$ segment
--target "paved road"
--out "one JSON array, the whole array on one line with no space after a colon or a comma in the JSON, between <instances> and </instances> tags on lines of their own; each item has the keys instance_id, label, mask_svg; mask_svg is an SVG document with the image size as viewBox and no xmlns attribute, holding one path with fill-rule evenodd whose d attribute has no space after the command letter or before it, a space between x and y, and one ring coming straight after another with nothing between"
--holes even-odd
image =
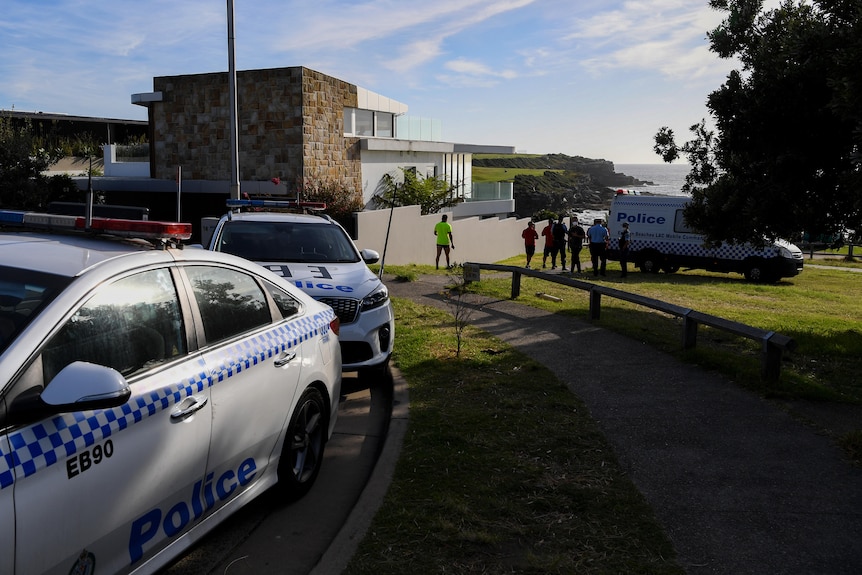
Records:
<instances>
[{"instance_id":1,"label":"paved road","mask_svg":"<svg viewBox=\"0 0 862 575\"><path fill-rule=\"evenodd\" d=\"M849 272L862 273L862 268L843 267L835 266L828 266L826 265L812 264L807 263L803 266L812 268L830 270L838 270L845 271Z\"/></svg>"}]
</instances>

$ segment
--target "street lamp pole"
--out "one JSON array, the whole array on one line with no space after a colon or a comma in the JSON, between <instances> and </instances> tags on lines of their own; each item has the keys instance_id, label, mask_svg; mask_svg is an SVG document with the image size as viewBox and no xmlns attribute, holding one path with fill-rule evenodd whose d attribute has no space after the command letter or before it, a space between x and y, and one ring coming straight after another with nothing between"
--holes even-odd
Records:
<instances>
[{"instance_id":1,"label":"street lamp pole","mask_svg":"<svg viewBox=\"0 0 862 575\"><path fill-rule=\"evenodd\" d=\"M229 71L229 90L230 124L229 130L230 136L231 170L230 197L236 200L240 199L239 168L238 129L237 96L235 59L234 4L232 0L227 0L228 49Z\"/></svg>"}]
</instances>

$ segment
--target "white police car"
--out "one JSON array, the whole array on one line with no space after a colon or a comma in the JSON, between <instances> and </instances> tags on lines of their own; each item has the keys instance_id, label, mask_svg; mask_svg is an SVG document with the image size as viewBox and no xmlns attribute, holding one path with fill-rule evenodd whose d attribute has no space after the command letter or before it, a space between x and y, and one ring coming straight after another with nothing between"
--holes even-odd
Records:
<instances>
[{"instance_id":1,"label":"white police car","mask_svg":"<svg viewBox=\"0 0 862 575\"><path fill-rule=\"evenodd\" d=\"M244 208L263 210L299 207L294 201L247 200L227 200L228 207L237 209L220 218L208 243L208 249L234 254L254 261L286 279L316 299L331 306L340 319L340 341L344 371L371 373L385 369L392 351L395 331L394 316L387 288L366 265L379 260L379 254L372 250L358 250L346 231L329 216L269 211L240 211ZM299 206L323 206L305 203Z\"/></svg>"},{"instance_id":2,"label":"white police car","mask_svg":"<svg viewBox=\"0 0 862 575\"><path fill-rule=\"evenodd\" d=\"M181 249L178 241L192 234L188 224L80 218L0 210L0 563L0 574L150 573L165 565L227 516L276 483L291 497L304 494L315 480L337 416L341 384L338 320L334 312L272 273L244 259L200 249ZM94 235L32 230L58 226L99 229L108 234L150 238L151 242Z\"/></svg>"}]
</instances>

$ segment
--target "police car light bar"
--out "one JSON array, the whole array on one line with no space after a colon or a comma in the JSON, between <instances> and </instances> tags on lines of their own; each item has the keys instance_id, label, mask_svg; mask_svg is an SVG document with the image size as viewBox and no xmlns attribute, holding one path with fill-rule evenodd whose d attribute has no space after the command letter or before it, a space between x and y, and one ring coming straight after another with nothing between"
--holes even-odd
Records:
<instances>
[{"instance_id":1,"label":"police car light bar","mask_svg":"<svg viewBox=\"0 0 862 575\"><path fill-rule=\"evenodd\" d=\"M152 221L148 220L136 220L101 218L92 218L90 230L127 237L150 239L176 239L187 240L191 238L193 226L189 223ZM85 222L83 218L78 218L75 225L79 229L84 229Z\"/></svg>"},{"instance_id":2,"label":"police car light bar","mask_svg":"<svg viewBox=\"0 0 862 575\"><path fill-rule=\"evenodd\" d=\"M100 233L133 238L164 240L172 239L187 240L191 238L192 232L192 227L190 223L166 222L104 218L92 218L89 230L86 227L86 221L84 217L8 210L0 210L0 224L21 227L27 227L61 231L91 231Z\"/></svg>"},{"instance_id":3,"label":"police car light bar","mask_svg":"<svg viewBox=\"0 0 862 575\"><path fill-rule=\"evenodd\" d=\"M304 208L322 210L326 209L326 202L304 202L292 200L264 200L242 199L229 199L225 201L228 208L256 207L261 208L287 208L291 209Z\"/></svg>"}]
</instances>

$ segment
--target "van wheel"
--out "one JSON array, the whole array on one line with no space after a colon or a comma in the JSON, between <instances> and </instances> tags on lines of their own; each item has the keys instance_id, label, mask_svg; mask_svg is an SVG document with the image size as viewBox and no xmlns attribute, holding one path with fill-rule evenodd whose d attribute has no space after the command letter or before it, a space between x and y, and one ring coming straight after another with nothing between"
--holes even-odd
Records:
<instances>
[{"instance_id":1,"label":"van wheel","mask_svg":"<svg viewBox=\"0 0 862 575\"><path fill-rule=\"evenodd\" d=\"M656 252L647 252L641 256L638 265L641 271L647 273L656 273L660 272L662 256Z\"/></svg>"},{"instance_id":2,"label":"van wheel","mask_svg":"<svg viewBox=\"0 0 862 575\"><path fill-rule=\"evenodd\" d=\"M775 279L766 267L765 262L761 259L752 259L746 263L744 274L748 281L760 283L769 283L775 281Z\"/></svg>"},{"instance_id":3,"label":"van wheel","mask_svg":"<svg viewBox=\"0 0 862 575\"><path fill-rule=\"evenodd\" d=\"M304 391L290 420L278 465L278 491L289 501L300 498L310 490L318 475L322 463L328 425L326 415L326 405L320 392L312 387Z\"/></svg>"}]
</instances>

